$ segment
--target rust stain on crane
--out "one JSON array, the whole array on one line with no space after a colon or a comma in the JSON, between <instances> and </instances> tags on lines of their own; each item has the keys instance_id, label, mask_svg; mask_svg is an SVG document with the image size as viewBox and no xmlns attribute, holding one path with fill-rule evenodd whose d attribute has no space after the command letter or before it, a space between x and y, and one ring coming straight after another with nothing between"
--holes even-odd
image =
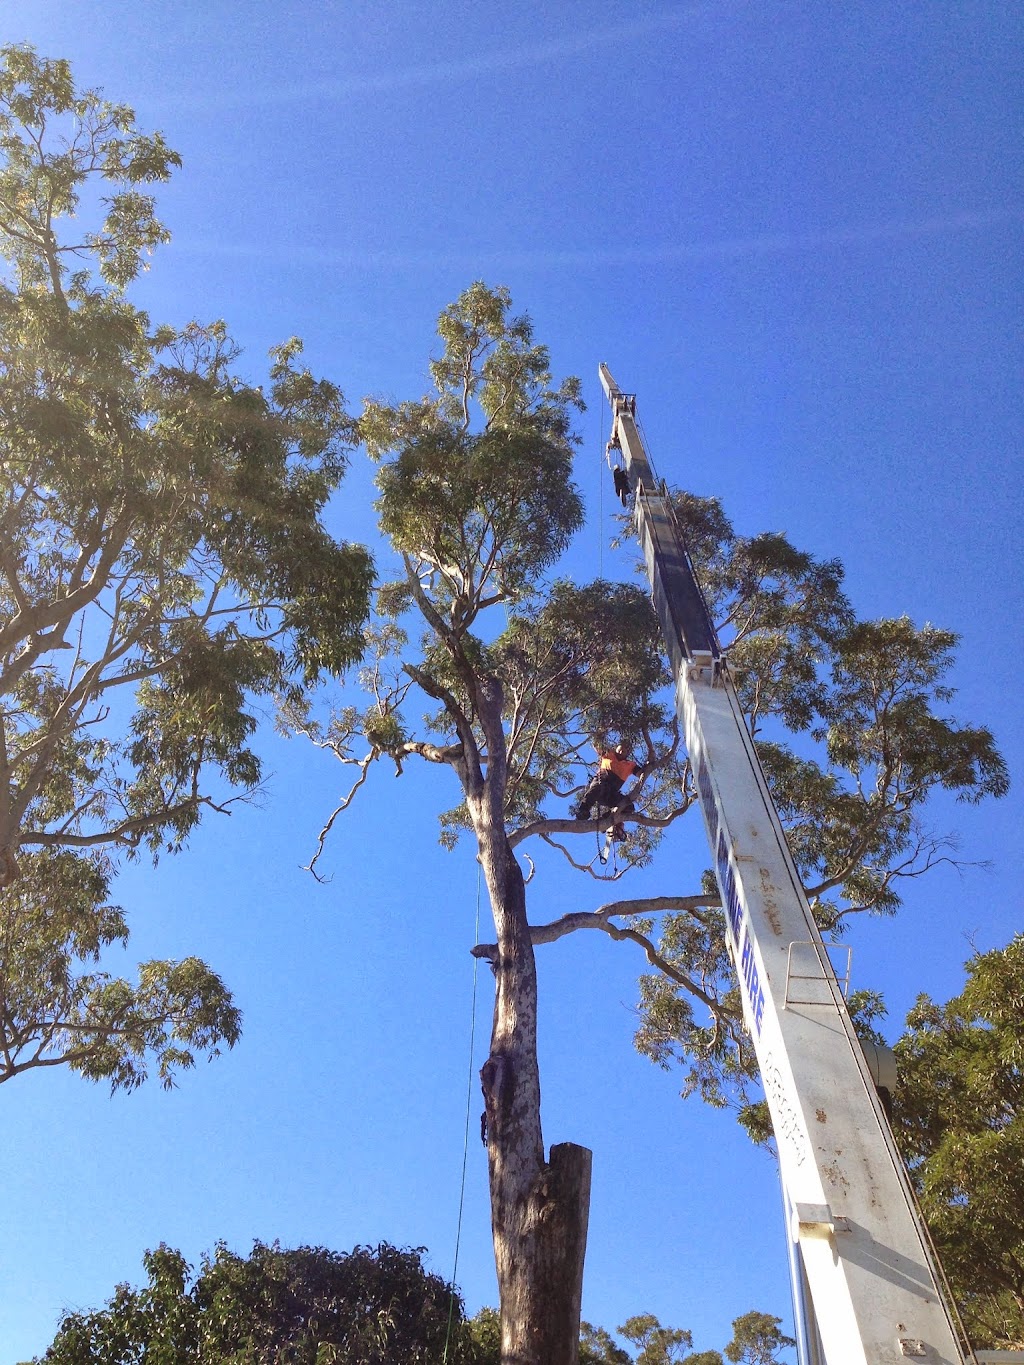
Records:
<instances>
[{"instance_id":1,"label":"rust stain on crane","mask_svg":"<svg viewBox=\"0 0 1024 1365\"><path fill-rule=\"evenodd\" d=\"M822 1172L828 1182L845 1193L849 1191L849 1182L837 1160L828 1165L823 1165Z\"/></svg>"},{"instance_id":2,"label":"rust stain on crane","mask_svg":"<svg viewBox=\"0 0 1024 1365\"><path fill-rule=\"evenodd\" d=\"M770 874L766 868L761 868L760 873L761 885L766 917L772 930L776 936L780 936L782 932L780 917L775 900L774 890Z\"/></svg>"}]
</instances>

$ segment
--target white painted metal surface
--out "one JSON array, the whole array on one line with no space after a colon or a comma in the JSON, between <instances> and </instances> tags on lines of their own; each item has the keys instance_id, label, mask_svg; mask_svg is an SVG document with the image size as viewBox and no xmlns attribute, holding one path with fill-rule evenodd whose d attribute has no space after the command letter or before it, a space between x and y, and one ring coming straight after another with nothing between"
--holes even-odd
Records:
<instances>
[{"instance_id":1,"label":"white painted metal surface","mask_svg":"<svg viewBox=\"0 0 1024 1365\"><path fill-rule=\"evenodd\" d=\"M677 706L692 763L727 921L730 952L741 983L746 1023L754 1043L777 1140L784 1193L827 1365L893 1365L910 1357L939 1365L956 1365L968 1358L939 1290L939 1272L833 968L812 916L752 743L663 489L656 482L636 427L634 398L620 392L603 364L599 374L614 411L611 449L620 449L634 499L635 520L676 681ZM799 988L792 983L791 949L799 963Z\"/></svg>"}]
</instances>

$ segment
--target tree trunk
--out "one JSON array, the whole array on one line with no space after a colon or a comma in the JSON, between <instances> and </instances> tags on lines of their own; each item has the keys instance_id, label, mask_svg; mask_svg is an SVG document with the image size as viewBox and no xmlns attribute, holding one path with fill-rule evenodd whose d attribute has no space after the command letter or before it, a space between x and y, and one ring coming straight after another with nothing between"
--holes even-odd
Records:
<instances>
[{"instance_id":1,"label":"tree trunk","mask_svg":"<svg viewBox=\"0 0 1024 1365\"><path fill-rule=\"evenodd\" d=\"M502 1365L577 1365L582 1281L589 1208L591 1152L568 1142L552 1149L550 1162L545 1162L540 1119L540 1092L537 1056L537 982L534 955L528 927L523 877L502 829L478 829L478 840L497 930L496 997L490 1056L480 1072L485 1101L493 1237L501 1308Z\"/></svg>"}]
</instances>

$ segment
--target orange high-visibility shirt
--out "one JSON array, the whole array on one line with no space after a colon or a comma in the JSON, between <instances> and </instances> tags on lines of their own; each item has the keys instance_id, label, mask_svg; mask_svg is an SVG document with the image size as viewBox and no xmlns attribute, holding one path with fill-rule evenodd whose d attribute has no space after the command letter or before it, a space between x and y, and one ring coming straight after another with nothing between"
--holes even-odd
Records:
<instances>
[{"instance_id":1,"label":"orange high-visibility shirt","mask_svg":"<svg viewBox=\"0 0 1024 1365\"><path fill-rule=\"evenodd\" d=\"M635 772L639 765L629 758L620 757L612 751L601 754L599 766L601 771L611 771L621 782L625 782Z\"/></svg>"}]
</instances>

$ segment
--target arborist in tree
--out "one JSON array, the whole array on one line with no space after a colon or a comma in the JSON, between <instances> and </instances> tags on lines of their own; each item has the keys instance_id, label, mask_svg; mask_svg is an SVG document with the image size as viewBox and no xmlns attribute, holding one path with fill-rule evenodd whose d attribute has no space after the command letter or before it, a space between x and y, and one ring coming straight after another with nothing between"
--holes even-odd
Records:
<instances>
[{"instance_id":1,"label":"arborist in tree","mask_svg":"<svg viewBox=\"0 0 1024 1365\"><path fill-rule=\"evenodd\" d=\"M625 744L619 743L612 750L599 751L599 762L598 771L590 781L574 811L575 819L588 819L593 808L612 810L618 805L623 784L629 778L642 772L642 767L628 756Z\"/></svg>"},{"instance_id":2,"label":"arborist in tree","mask_svg":"<svg viewBox=\"0 0 1024 1365\"><path fill-rule=\"evenodd\" d=\"M623 506L627 506L630 493L630 485L628 476L624 468L617 466L613 468L613 479L614 491L621 501Z\"/></svg>"}]
</instances>

